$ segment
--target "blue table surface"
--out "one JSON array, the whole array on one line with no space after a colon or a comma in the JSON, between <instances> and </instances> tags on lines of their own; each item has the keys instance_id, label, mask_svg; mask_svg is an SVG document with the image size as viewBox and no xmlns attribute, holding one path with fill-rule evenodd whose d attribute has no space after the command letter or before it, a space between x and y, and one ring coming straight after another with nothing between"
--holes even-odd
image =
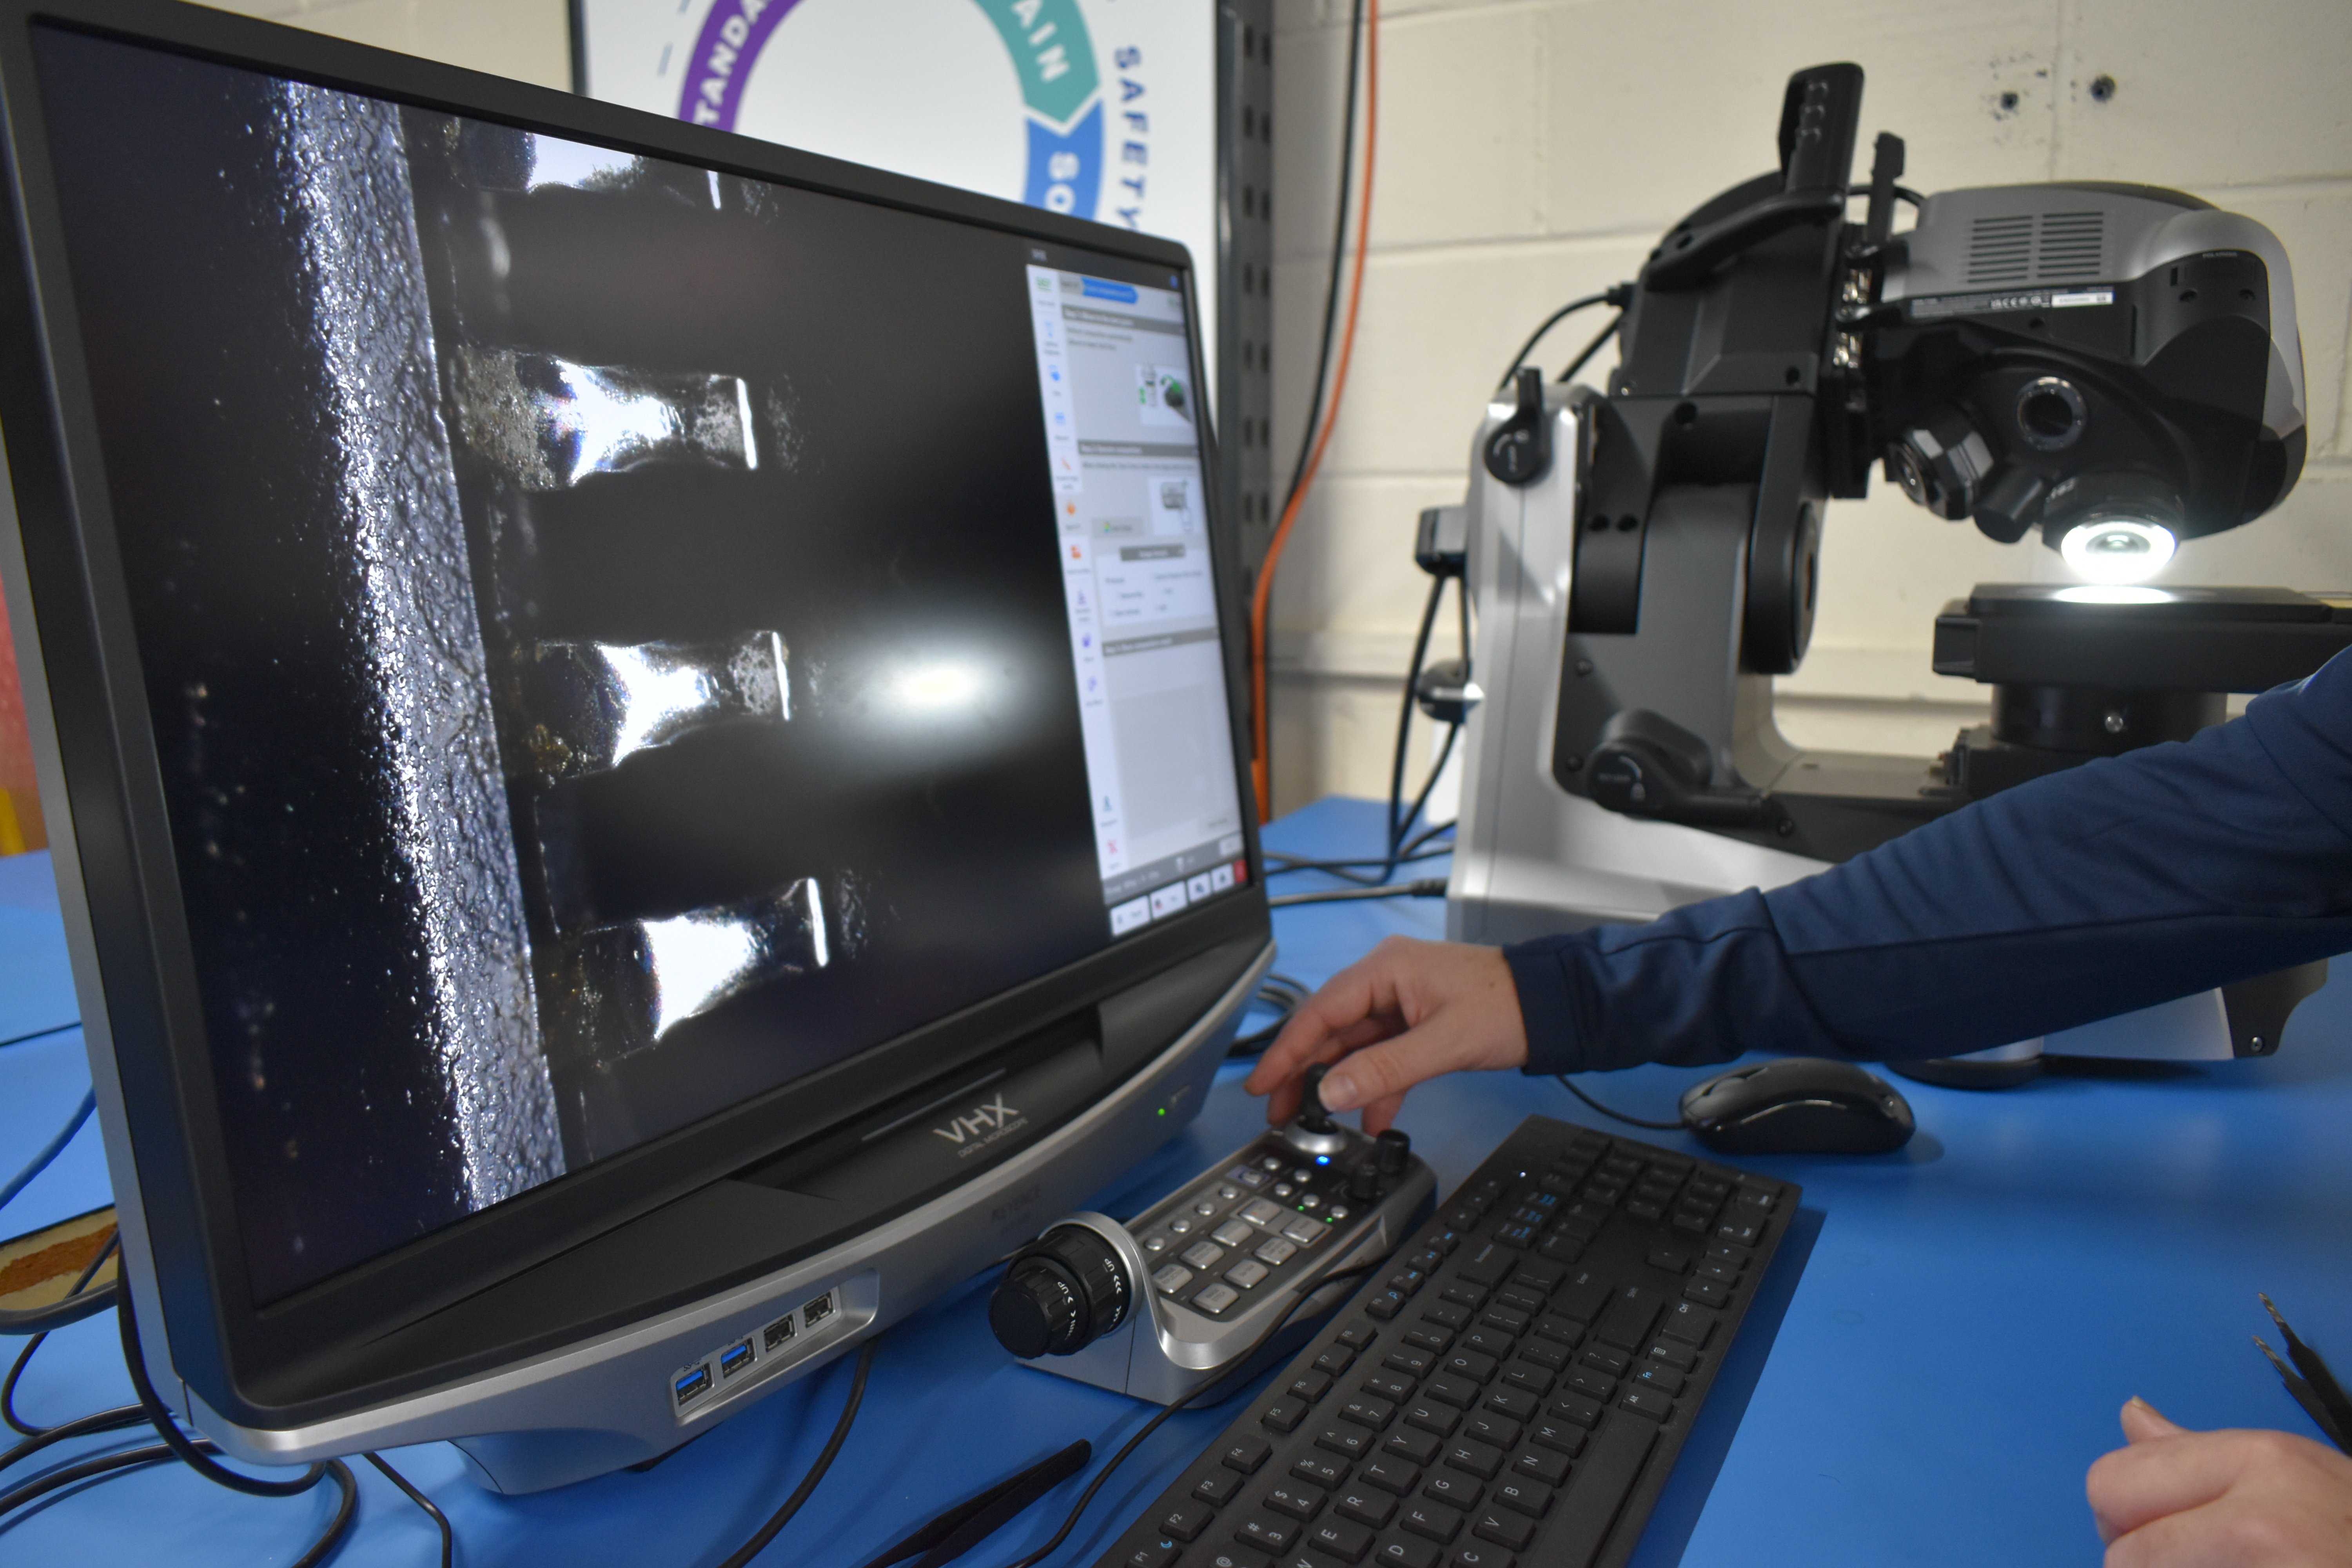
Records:
<instances>
[{"instance_id":1,"label":"blue table surface","mask_svg":"<svg viewBox=\"0 0 2352 1568\"><path fill-rule=\"evenodd\" d=\"M2084 1468L2116 1442L2116 1408L2137 1393L2189 1425L2309 1427L2251 1344L2264 1289L2322 1349L2352 1345L2352 979L2306 1001L2276 1058L2126 1079L2046 1079L2022 1090L1980 1095L1904 1083L1922 1131L1904 1152L1871 1158L1784 1157L1746 1163L1805 1186L1801 1214L1643 1538L1638 1565L2092 1563L2100 1552L2081 1494ZM1104 1458L1149 1417L1149 1407L1013 1363L986 1330L984 1278L937 1302L883 1338L863 1413L830 1477L760 1562L857 1567L916 1523L1081 1436ZM748 1535L799 1479L830 1431L851 1378L846 1360L751 1408L656 1468L515 1500L478 1490L453 1449L436 1444L389 1454L452 1518L463 1563L715 1563ZM173 1466L58 1493L0 1525L0 1558L21 1563L288 1563L330 1514L329 1489L289 1501L235 1496ZM72 1017L45 856L0 860L0 1162L7 1171L55 1132L88 1083L81 1043ZM1549 1080L1463 1075L1414 1090L1402 1122L1449 1189L1529 1111L1608 1128ZM1277 913L1281 973L1318 983L1388 933L1442 934L1439 900L1300 907ZM1055 1563L1087 1563L1240 1407L1174 1417L1108 1484ZM18 1399L33 1419L59 1419L128 1397L111 1317L56 1334L26 1371ZM1253 1135L1263 1117L1229 1067L1195 1122L1097 1203L1110 1213L1144 1205ZM432 1527L380 1477L361 1466L361 1515L338 1563L412 1566L432 1561ZM108 1178L92 1129L0 1217L13 1235L108 1202ZM1270 826L1268 848L1304 856L1361 853L1379 841L1381 807L1334 798ZM1653 1067L1583 1083L1619 1109L1662 1118L1697 1073ZM962 1561L991 1568L1042 1545L1076 1492L1070 1485ZM5 1478L6 1483L131 1435L63 1446ZM1276 890L1322 884L1318 874L1279 878ZM1681 1134L1639 1134L1696 1152Z\"/></svg>"}]
</instances>

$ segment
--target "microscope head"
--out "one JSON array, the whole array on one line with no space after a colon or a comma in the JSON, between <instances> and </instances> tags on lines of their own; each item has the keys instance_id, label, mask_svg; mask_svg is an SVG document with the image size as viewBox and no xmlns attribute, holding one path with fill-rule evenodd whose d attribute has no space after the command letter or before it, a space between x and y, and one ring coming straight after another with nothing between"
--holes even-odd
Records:
<instances>
[{"instance_id":1,"label":"microscope head","mask_svg":"<svg viewBox=\"0 0 2352 1568\"><path fill-rule=\"evenodd\" d=\"M2304 463L2305 394L2290 268L2283 246L2264 226L2179 192L2122 184L2049 184L1953 190L1926 199L1915 227L1884 243L1876 306L1864 319L1864 374L1874 449L1912 500L1946 519L1971 518L1987 536L2011 542L2035 530L2092 581L2138 582L2164 564L2179 541L2231 529L2269 510L2293 488Z\"/></svg>"}]
</instances>

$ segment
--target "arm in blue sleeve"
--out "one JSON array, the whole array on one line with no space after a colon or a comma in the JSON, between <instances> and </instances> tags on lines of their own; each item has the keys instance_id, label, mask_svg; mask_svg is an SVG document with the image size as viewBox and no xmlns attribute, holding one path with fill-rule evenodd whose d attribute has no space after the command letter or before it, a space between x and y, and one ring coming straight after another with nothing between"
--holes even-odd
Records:
<instances>
[{"instance_id":1,"label":"arm in blue sleeve","mask_svg":"<svg viewBox=\"0 0 2352 1568\"><path fill-rule=\"evenodd\" d=\"M1766 894L1750 890L1674 910L1651 925L1606 927L1507 947L1530 1040L1529 1073L1611 1069L1654 1060L1696 1066L1759 1049L1873 1059L1925 1058L1999 1047L2352 949L2352 654L2344 654L2304 682L2257 698L2242 719L2164 744L2051 774L1936 820L1846 864Z\"/></svg>"}]
</instances>

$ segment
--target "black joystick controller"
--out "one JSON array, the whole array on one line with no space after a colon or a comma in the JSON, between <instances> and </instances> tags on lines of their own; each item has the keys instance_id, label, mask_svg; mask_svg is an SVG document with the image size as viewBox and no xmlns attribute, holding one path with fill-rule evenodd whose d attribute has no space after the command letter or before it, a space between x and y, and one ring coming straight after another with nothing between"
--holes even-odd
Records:
<instances>
[{"instance_id":1,"label":"black joystick controller","mask_svg":"<svg viewBox=\"0 0 2352 1568\"><path fill-rule=\"evenodd\" d=\"M1378 1134L1374 1150L1351 1169L1348 1192L1351 1200L1360 1203L1371 1202L1406 1172L1411 1145L1408 1134L1391 1128Z\"/></svg>"},{"instance_id":2,"label":"black joystick controller","mask_svg":"<svg viewBox=\"0 0 2352 1568\"><path fill-rule=\"evenodd\" d=\"M1303 1098L1297 1120L1299 1126L1309 1132L1323 1134L1335 1132L1338 1129L1328 1110L1324 1107L1320 1094L1321 1082L1330 1070L1327 1064L1317 1064L1307 1068L1304 1079Z\"/></svg>"}]
</instances>

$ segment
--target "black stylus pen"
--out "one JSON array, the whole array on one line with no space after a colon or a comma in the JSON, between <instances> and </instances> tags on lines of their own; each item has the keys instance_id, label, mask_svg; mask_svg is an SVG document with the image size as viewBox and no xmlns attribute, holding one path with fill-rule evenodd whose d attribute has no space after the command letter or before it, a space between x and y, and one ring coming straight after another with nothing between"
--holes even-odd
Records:
<instances>
[{"instance_id":1,"label":"black stylus pen","mask_svg":"<svg viewBox=\"0 0 2352 1568\"><path fill-rule=\"evenodd\" d=\"M2318 1352L2298 1336L2266 1294L2257 1294L2284 1338L2292 1367L2258 1335L2253 1340L2275 1370L2289 1393L2339 1449L2352 1455L2352 1402Z\"/></svg>"}]
</instances>

